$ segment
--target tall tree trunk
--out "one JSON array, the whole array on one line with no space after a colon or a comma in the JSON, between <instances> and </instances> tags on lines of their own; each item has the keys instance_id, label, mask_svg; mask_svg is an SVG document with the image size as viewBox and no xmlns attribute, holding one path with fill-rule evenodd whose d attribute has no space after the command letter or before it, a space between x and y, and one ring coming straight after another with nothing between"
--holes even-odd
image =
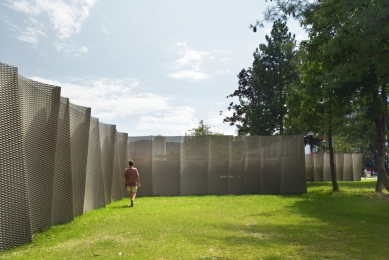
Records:
<instances>
[{"instance_id":1,"label":"tall tree trunk","mask_svg":"<svg viewBox=\"0 0 389 260\"><path fill-rule=\"evenodd\" d=\"M329 144L330 160L331 178L333 187L332 191L335 192L340 190L337 182L337 178L335 166L334 159L334 155L332 141L332 130L331 123L329 127L328 138Z\"/></svg>"},{"instance_id":2,"label":"tall tree trunk","mask_svg":"<svg viewBox=\"0 0 389 260\"><path fill-rule=\"evenodd\" d=\"M385 148L386 121L387 115L387 106L386 97L387 99L385 87L382 87L381 92L381 101L377 92L373 94L373 100L378 101L373 103L378 104L376 105L383 104L380 106L380 115L375 119L376 135L377 160L377 171L379 178L377 178L377 182L382 182L382 184L388 192L389 190L389 178L386 172L385 167L385 157L386 153ZM377 190L380 184L377 183L376 192L382 192L379 190Z\"/></svg>"},{"instance_id":3,"label":"tall tree trunk","mask_svg":"<svg viewBox=\"0 0 389 260\"><path fill-rule=\"evenodd\" d=\"M383 187L382 182L380 177L378 174L377 180L375 192L378 193L382 193L382 185Z\"/></svg>"}]
</instances>

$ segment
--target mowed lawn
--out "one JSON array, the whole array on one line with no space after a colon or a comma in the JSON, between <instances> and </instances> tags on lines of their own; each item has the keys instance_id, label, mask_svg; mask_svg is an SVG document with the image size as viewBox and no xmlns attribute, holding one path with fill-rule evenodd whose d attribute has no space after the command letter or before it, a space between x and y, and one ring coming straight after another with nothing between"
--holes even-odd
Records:
<instances>
[{"instance_id":1,"label":"mowed lawn","mask_svg":"<svg viewBox=\"0 0 389 260\"><path fill-rule=\"evenodd\" d=\"M105 208L92 211L76 218L73 222L53 227L46 231L34 235L33 242L13 249L0 252L0 259L389 259L389 198L374 193L375 180L364 180L360 182L339 182L341 192L331 193L331 182L322 182L308 183L308 193L301 195L245 195L158 197L138 197L134 208L128 208L128 198L112 203Z\"/></svg>"}]
</instances>

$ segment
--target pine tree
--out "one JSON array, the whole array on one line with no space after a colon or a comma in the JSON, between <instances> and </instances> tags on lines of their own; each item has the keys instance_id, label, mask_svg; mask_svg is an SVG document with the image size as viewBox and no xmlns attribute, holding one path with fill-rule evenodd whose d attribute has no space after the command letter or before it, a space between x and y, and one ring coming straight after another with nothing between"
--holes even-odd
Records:
<instances>
[{"instance_id":1,"label":"pine tree","mask_svg":"<svg viewBox=\"0 0 389 260\"><path fill-rule=\"evenodd\" d=\"M239 81L239 88L227 97L239 97L239 104L230 103L228 110L234 110L233 116L224 118L224 122L237 126L239 134L262 135L284 134L284 119L287 112L285 104L291 82L297 79L297 75L293 61L295 54L295 49L296 45L295 36L290 33L284 21L278 19L273 24L270 36L266 36L267 44L260 44L254 53L254 61L252 66L247 69L243 69L238 75Z\"/></svg>"}]
</instances>

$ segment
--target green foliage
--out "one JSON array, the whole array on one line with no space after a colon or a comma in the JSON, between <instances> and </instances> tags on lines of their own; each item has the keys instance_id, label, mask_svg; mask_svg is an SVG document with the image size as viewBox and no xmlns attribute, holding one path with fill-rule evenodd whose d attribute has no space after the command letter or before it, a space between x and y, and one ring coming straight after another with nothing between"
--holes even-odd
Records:
<instances>
[{"instance_id":1,"label":"green foliage","mask_svg":"<svg viewBox=\"0 0 389 260\"><path fill-rule=\"evenodd\" d=\"M284 119L287 112L285 105L290 85L297 77L294 66L293 61L295 54L295 36L289 32L285 22L279 19L274 22L270 37L266 36L267 44L260 44L254 53L254 61L252 67L242 70L238 76L239 80L239 87L235 92L226 97L238 97L239 104L230 103L228 109L234 111L233 115L223 120L231 125L236 125L239 134L262 135L284 134Z\"/></svg>"},{"instance_id":2,"label":"green foliage","mask_svg":"<svg viewBox=\"0 0 389 260\"><path fill-rule=\"evenodd\" d=\"M372 180L360 182L342 182L342 192L330 193L331 184L327 182L308 183L308 193L301 195L254 195L151 197L138 197L133 208L127 207L128 198L113 202L104 208L92 211L76 218L73 222L52 227L47 231L33 235L33 242L10 250L0 252L1 259L179 259L365 259L388 259L389 255L387 248L388 242L385 238L389 229L388 214L388 200L371 192L375 184Z\"/></svg>"},{"instance_id":3,"label":"green foliage","mask_svg":"<svg viewBox=\"0 0 389 260\"><path fill-rule=\"evenodd\" d=\"M342 116L362 111L366 117L375 127L375 137L369 141L377 152L377 170L385 187L389 192L389 180L385 168L385 157L387 150L384 144L387 135L388 115L389 55L389 4L387 0L346 0L342 1L334 0L307 1L289 0L279 0L265 12L265 20L272 20L280 16L292 15L299 17L301 25L309 30L309 40L304 42L299 46L303 49L302 62L302 77L301 84L308 88L319 90L319 104L323 105L320 115L324 118L314 123L314 127L320 128L319 122L324 122L328 127L329 145L331 153L332 137L331 133L342 124ZM297 90L295 98L290 100L291 108L300 106L296 101L306 100L307 96ZM298 119L290 119L291 130L304 124ZM314 108L314 115L316 111L313 103L309 108ZM377 185L377 192L381 192Z\"/></svg>"},{"instance_id":4,"label":"green foliage","mask_svg":"<svg viewBox=\"0 0 389 260\"><path fill-rule=\"evenodd\" d=\"M189 136L205 136L212 135L223 136L223 133L215 132L211 131L212 126L204 123L202 119L199 123L198 127L194 128L193 128L187 131L190 131Z\"/></svg>"}]
</instances>

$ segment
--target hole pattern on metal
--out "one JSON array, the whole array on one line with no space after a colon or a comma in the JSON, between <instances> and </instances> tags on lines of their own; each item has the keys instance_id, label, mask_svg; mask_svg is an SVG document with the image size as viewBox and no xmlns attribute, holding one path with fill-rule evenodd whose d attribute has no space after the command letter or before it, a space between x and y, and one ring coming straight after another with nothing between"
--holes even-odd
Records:
<instances>
[{"instance_id":1,"label":"hole pattern on metal","mask_svg":"<svg viewBox=\"0 0 389 260\"><path fill-rule=\"evenodd\" d=\"M70 127L71 149L71 161L73 189L73 212L74 216L82 215L84 207L85 183L86 175L88 148L89 134L90 120L91 108L84 107L80 106L70 103Z\"/></svg>"},{"instance_id":2,"label":"hole pattern on metal","mask_svg":"<svg viewBox=\"0 0 389 260\"><path fill-rule=\"evenodd\" d=\"M105 204L109 204L111 202L112 180L113 176L114 154L115 143L116 127L115 125L106 124L100 122L99 125L100 135L101 153L101 157L104 188Z\"/></svg>"},{"instance_id":3,"label":"hole pattern on metal","mask_svg":"<svg viewBox=\"0 0 389 260\"><path fill-rule=\"evenodd\" d=\"M362 172L361 172L363 160L363 154L335 154L334 157L335 169L338 182L339 181L361 181ZM329 154L306 154L305 157L306 175L306 179L310 181L331 181L330 163Z\"/></svg>"},{"instance_id":4,"label":"hole pattern on metal","mask_svg":"<svg viewBox=\"0 0 389 260\"><path fill-rule=\"evenodd\" d=\"M100 134L99 127L99 121L97 118L91 117L90 122L89 142L88 147L88 156L87 163L86 180L85 193L84 208L84 212L98 208L105 207L104 185L103 178L101 156Z\"/></svg>"},{"instance_id":5,"label":"hole pattern on metal","mask_svg":"<svg viewBox=\"0 0 389 260\"><path fill-rule=\"evenodd\" d=\"M39 231L51 225L51 215L53 191L54 167L56 139L57 134L58 118L60 99L60 88L58 87L45 84L19 76L18 79L19 90L22 96L22 112L23 134L23 141L25 150L27 174L27 183L29 199L31 228L33 232Z\"/></svg>"},{"instance_id":6,"label":"hole pattern on metal","mask_svg":"<svg viewBox=\"0 0 389 260\"><path fill-rule=\"evenodd\" d=\"M21 98L18 88L18 72L17 68L1 63L0 64L0 131L1 135L0 142L0 237L0 250L2 250L23 244L32 240L28 205L27 182L22 129L21 106L20 102Z\"/></svg>"},{"instance_id":7,"label":"hole pattern on metal","mask_svg":"<svg viewBox=\"0 0 389 260\"><path fill-rule=\"evenodd\" d=\"M73 205L72 182L71 157L70 136L70 126L69 103L69 99L61 96L60 103L58 121L58 125L56 141L56 148L54 170L53 193L51 224L52 225L69 222L73 220Z\"/></svg>"}]
</instances>

